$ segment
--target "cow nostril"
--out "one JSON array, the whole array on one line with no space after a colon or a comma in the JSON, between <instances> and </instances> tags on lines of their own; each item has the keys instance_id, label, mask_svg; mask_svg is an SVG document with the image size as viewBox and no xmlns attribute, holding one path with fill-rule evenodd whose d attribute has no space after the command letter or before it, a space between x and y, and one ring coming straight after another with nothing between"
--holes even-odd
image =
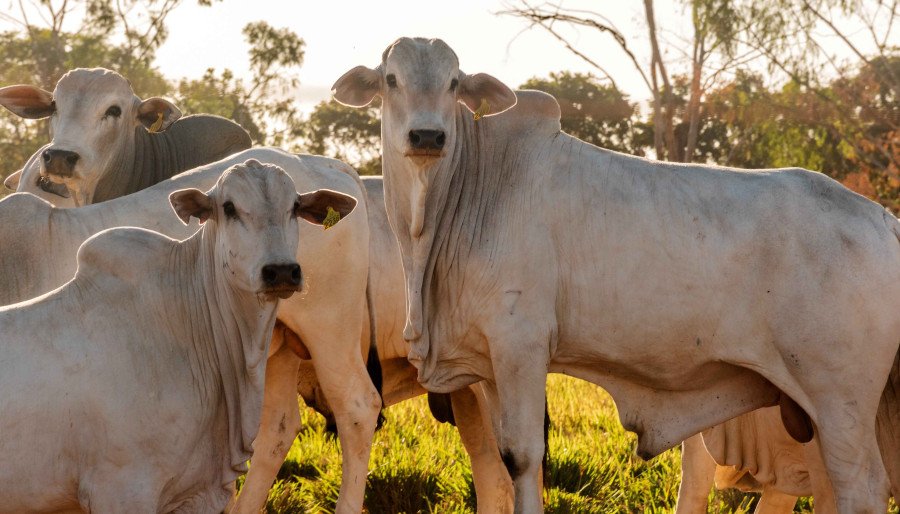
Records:
<instances>
[{"instance_id":1,"label":"cow nostril","mask_svg":"<svg viewBox=\"0 0 900 514\"><path fill-rule=\"evenodd\" d=\"M79 155L77 154L72 154L67 156L66 157L66 162L71 166L75 166L76 164L79 159Z\"/></svg>"},{"instance_id":2,"label":"cow nostril","mask_svg":"<svg viewBox=\"0 0 900 514\"><path fill-rule=\"evenodd\" d=\"M264 266L262 270L262 277L263 281L266 285L270 285L274 284L277 278L277 272L274 266Z\"/></svg>"},{"instance_id":3,"label":"cow nostril","mask_svg":"<svg viewBox=\"0 0 900 514\"><path fill-rule=\"evenodd\" d=\"M291 279L292 281L295 285L300 283L301 277L301 270L299 265L295 265L291 271Z\"/></svg>"},{"instance_id":4,"label":"cow nostril","mask_svg":"<svg viewBox=\"0 0 900 514\"><path fill-rule=\"evenodd\" d=\"M46 163L48 163L51 161L52 157L50 151L44 151L42 154L43 161Z\"/></svg>"},{"instance_id":5,"label":"cow nostril","mask_svg":"<svg viewBox=\"0 0 900 514\"><path fill-rule=\"evenodd\" d=\"M410 131L409 136L410 141L413 146L417 146L421 143L421 139L419 135L416 131Z\"/></svg>"},{"instance_id":6,"label":"cow nostril","mask_svg":"<svg viewBox=\"0 0 900 514\"><path fill-rule=\"evenodd\" d=\"M445 140L445 136L444 132L440 132L438 136L436 137L435 141L438 147L441 148L444 146Z\"/></svg>"}]
</instances>

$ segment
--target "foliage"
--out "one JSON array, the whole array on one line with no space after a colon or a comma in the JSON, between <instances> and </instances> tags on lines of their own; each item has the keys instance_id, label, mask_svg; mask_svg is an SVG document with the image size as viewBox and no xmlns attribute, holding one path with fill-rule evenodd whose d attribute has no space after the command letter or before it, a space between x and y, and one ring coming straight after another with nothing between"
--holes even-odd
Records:
<instances>
[{"instance_id":1,"label":"foliage","mask_svg":"<svg viewBox=\"0 0 900 514\"><path fill-rule=\"evenodd\" d=\"M355 167L360 174L367 175L381 174L380 119L380 101L376 101L362 109L344 106L332 100L319 103L310 115L297 134L304 141L300 148L309 153L326 155L343 160Z\"/></svg>"}]
</instances>

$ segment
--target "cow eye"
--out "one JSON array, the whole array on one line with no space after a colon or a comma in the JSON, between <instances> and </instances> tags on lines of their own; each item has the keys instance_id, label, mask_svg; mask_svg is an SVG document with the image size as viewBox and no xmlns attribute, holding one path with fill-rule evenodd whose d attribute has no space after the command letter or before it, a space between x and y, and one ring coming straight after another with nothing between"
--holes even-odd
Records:
<instances>
[{"instance_id":1,"label":"cow eye","mask_svg":"<svg viewBox=\"0 0 900 514\"><path fill-rule=\"evenodd\" d=\"M234 205L231 201L228 201L223 204L223 211L225 215L229 218L236 219L237 217L237 213L236 209Z\"/></svg>"},{"instance_id":2,"label":"cow eye","mask_svg":"<svg viewBox=\"0 0 900 514\"><path fill-rule=\"evenodd\" d=\"M107 117L111 116L117 118L121 115L121 109L118 105L115 105L111 106L106 110L105 115Z\"/></svg>"},{"instance_id":3,"label":"cow eye","mask_svg":"<svg viewBox=\"0 0 900 514\"><path fill-rule=\"evenodd\" d=\"M397 86L396 76L393 74L387 74L386 79L387 85L391 88L396 88Z\"/></svg>"},{"instance_id":4,"label":"cow eye","mask_svg":"<svg viewBox=\"0 0 900 514\"><path fill-rule=\"evenodd\" d=\"M454 78L455 79L452 79L450 84L449 91L452 92L456 91L456 90L458 86L458 79Z\"/></svg>"}]
</instances>

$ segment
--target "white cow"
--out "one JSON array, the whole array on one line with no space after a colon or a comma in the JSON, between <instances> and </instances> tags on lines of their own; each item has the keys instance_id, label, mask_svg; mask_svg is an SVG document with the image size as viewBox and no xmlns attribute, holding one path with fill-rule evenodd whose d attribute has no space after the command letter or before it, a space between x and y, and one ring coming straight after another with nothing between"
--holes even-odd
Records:
<instances>
[{"instance_id":1,"label":"white cow","mask_svg":"<svg viewBox=\"0 0 900 514\"><path fill-rule=\"evenodd\" d=\"M251 160L228 170L207 194L193 188L171 193L171 205L186 225L193 216L206 224L187 240L177 241L145 229L123 228L104 231L86 241L77 252L78 271L71 281L47 295L0 309L3 349L0 365L0 451L4 456L0 469L0 512L47 512L80 508L88 512L220 512L228 498L228 486L244 468L259 424L266 359L279 298L286 299L301 287L301 269L295 258L298 246L297 216L321 225L329 206L346 216L357 202L350 196L326 190L298 195L289 175L279 168Z\"/></svg>"},{"instance_id":2,"label":"white cow","mask_svg":"<svg viewBox=\"0 0 900 514\"><path fill-rule=\"evenodd\" d=\"M370 284L376 331L377 348L383 376L382 398L385 408L426 392L416 381L416 370L408 361L409 344L401 338L405 318L405 297L402 265L396 239L390 229L385 211L383 181L380 177L362 177L366 192L370 240ZM296 359L293 365L269 366L265 398L267 403L259 436L254 445L256 451L249 472L234 506L228 511L232 514L256 514L264 506L270 488L294 438L301 428L296 399L297 391L302 395L307 404L326 414L332 412L328 400L323 394L310 361ZM454 391L450 396L452 415L470 459L479 514L512 512L512 482L500 458L493 432L485 412L487 408L480 384ZM287 330L276 331L275 341L287 340L291 346L300 348L298 353L308 355L302 340ZM362 340L368 341L368 334Z\"/></svg>"},{"instance_id":3,"label":"white cow","mask_svg":"<svg viewBox=\"0 0 900 514\"><path fill-rule=\"evenodd\" d=\"M34 86L18 85L0 88L0 104L19 116L30 119L50 118L52 141L36 152L21 169L6 179L6 187L35 194L58 206L68 207L100 202L135 192L188 169L220 159L251 146L250 137L244 129L232 121L214 115L195 115L182 118L180 110L170 101L157 97L142 100L134 94L129 82L116 72L101 68L72 70L61 78L52 93Z\"/></svg>"},{"instance_id":4,"label":"white cow","mask_svg":"<svg viewBox=\"0 0 900 514\"><path fill-rule=\"evenodd\" d=\"M343 457L343 478L338 505L339 512L361 511L369 451L381 401L367 373L360 350L362 333L366 324L365 295L368 270L368 229L365 204L361 202L346 220L326 231L302 223L299 237L306 243L299 249L297 260L302 265L308 291L281 303L277 317L301 338L311 354L319 382L331 405L339 431ZM184 237L196 231L197 225L186 227L170 215L165 199L175 190L186 188L205 189L211 187L226 168L251 158L284 168L301 190L332 189L362 200L363 194L354 170L342 162L322 157L290 154L275 149L257 148L238 153L224 160L198 168L134 194L105 202L76 209L59 209L29 194L14 194L0 201L0 239L5 242L0 261L0 305L28 299L56 288L73 276L76 250L81 243L93 234L110 227L135 226L156 230L172 237ZM275 346L268 365L271 369L295 366L296 358L290 349ZM266 376L266 391L277 391L286 381L278 373ZM278 431L288 429L275 422Z\"/></svg>"},{"instance_id":5,"label":"white cow","mask_svg":"<svg viewBox=\"0 0 900 514\"><path fill-rule=\"evenodd\" d=\"M559 104L549 95L527 90L517 94L489 75L461 73L455 53L443 41L402 38L387 48L377 69L356 66L334 84L335 99L359 107L380 95L383 102L382 138L387 214L399 242L407 285L408 311L404 335L421 384L430 391L448 392L485 379L503 457L514 480L516 512L540 512L539 473L543 444L541 435L546 373L558 371L602 385L616 400L622 425L639 435L638 454L647 459L702 430L759 407L780 404L791 436L804 440L816 433L839 512L884 512L889 486L878 444L876 416L883 393L886 402L896 402L885 382L899 382L900 222L888 212L823 175L799 169L747 171L707 166L655 162L594 147L561 132ZM900 462L900 422L892 425L879 415L879 431L896 439L884 449L884 463ZM900 405L892 403L881 412L897 413Z\"/></svg>"}]
</instances>

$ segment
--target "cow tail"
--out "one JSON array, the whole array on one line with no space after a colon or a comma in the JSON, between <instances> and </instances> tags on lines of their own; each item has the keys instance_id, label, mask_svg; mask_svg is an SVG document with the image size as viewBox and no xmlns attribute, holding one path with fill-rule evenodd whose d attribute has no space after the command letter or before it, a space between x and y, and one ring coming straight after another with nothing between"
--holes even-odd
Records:
<instances>
[{"instance_id":1,"label":"cow tail","mask_svg":"<svg viewBox=\"0 0 900 514\"><path fill-rule=\"evenodd\" d=\"M883 462L886 468L891 484L891 491L894 498L900 500L900 348L898 348L886 383L881 396L876 419L876 433ZM885 218L900 243L900 221L886 213Z\"/></svg>"}]
</instances>

